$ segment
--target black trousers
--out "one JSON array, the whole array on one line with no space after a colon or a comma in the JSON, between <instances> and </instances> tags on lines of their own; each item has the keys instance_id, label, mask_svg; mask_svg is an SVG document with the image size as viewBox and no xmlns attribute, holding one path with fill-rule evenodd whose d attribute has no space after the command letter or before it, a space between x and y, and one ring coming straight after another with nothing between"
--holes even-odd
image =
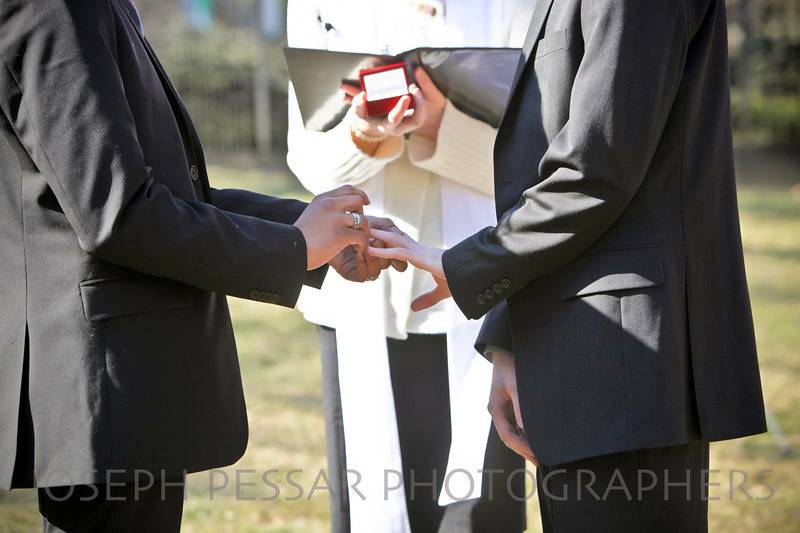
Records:
<instances>
[{"instance_id":1,"label":"black trousers","mask_svg":"<svg viewBox=\"0 0 800 533\"><path fill-rule=\"evenodd\" d=\"M484 462L484 476L482 497L441 507L437 503L447 464L451 439L449 393L445 335L412 335L406 340L387 339L392 384L394 395L408 511L411 528L414 533L467 533L471 532L516 533L525 530L525 488L524 461L502 444L492 427ZM335 330L319 327L323 377L323 400L325 413L328 474L331 485L331 520L333 533L346 533L350 531L350 523L346 471L347 466L338 375L338 361Z\"/></svg>"},{"instance_id":2,"label":"black trousers","mask_svg":"<svg viewBox=\"0 0 800 533\"><path fill-rule=\"evenodd\" d=\"M689 533L707 533L707 476L709 460L708 442L694 441L683 445L632 451L596 457L555 466L540 466L537 472L537 486L544 533L574 533L590 531L600 533L674 532Z\"/></svg>"},{"instance_id":3,"label":"black trousers","mask_svg":"<svg viewBox=\"0 0 800 533\"><path fill-rule=\"evenodd\" d=\"M180 529L184 497L185 476L173 478L157 479L146 478L140 483L86 485L38 489L38 498L44 533L102 533L106 532L125 533L153 532L158 533L178 533Z\"/></svg>"}]
</instances>

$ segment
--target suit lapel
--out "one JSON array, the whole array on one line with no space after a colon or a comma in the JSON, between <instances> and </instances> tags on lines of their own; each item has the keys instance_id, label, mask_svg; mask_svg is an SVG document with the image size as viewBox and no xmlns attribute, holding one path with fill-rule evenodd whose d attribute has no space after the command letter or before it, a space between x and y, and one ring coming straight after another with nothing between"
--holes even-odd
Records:
<instances>
[{"instance_id":1,"label":"suit lapel","mask_svg":"<svg viewBox=\"0 0 800 533\"><path fill-rule=\"evenodd\" d=\"M547 18L554 0L537 0L522 50L524 59L521 63L518 69L511 87L511 94L513 99L520 77L539 39L542 29Z\"/></svg>"},{"instance_id":2,"label":"suit lapel","mask_svg":"<svg viewBox=\"0 0 800 533\"><path fill-rule=\"evenodd\" d=\"M187 138L185 140L188 149L195 157L199 149L199 138L188 114L176 90L169 79L164 69L151 46L140 29L141 25L139 21L138 16L133 14L127 0L120 0L121 8L125 15L133 25L153 67L156 71L173 109L176 119L179 123L181 129L185 130Z\"/></svg>"},{"instance_id":3,"label":"suit lapel","mask_svg":"<svg viewBox=\"0 0 800 533\"><path fill-rule=\"evenodd\" d=\"M158 76L172 108L174 116L182 136L187 154L193 163L197 165L202 176L201 185L204 192L208 198L210 194L209 184L205 172L205 160L199 136L183 103L177 91L171 82L157 56L140 29L142 25L138 22L138 15L134 15L127 4L127 0L121 0L121 9L133 25L150 61Z\"/></svg>"}]
</instances>

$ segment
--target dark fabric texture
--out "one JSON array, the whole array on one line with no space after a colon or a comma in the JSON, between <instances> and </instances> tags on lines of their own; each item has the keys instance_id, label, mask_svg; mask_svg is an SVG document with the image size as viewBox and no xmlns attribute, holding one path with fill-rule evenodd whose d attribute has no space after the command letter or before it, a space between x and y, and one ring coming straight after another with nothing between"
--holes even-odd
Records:
<instances>
[{"instance_id":1,"label":"dark fabric texture","mask_svg":"<svg viewBox=\"0 0 800 533\"><path fill-rule=\"evenodd\" d=\"M484 321L475 342L475 348L481 355L485 355L486 348L490 346L501 349L508 353L514 353L513 339L510 322L508 319L507 301L502 301L484 316Z\"/></svg>"},{"instance_id":2,"label":"dark fabric texture","mask_svg":"<svg viewBox=\"0 0 800 533\"><path fill-rule=\"evenodd\" d=\"M143 475L138 483L118 483L114 480L109 484L43 488L38 490L39 508L42 517L43 533L142 533L178 533L180 529L184 499L185 476L161 479L152 479Z\"/></svg>"},{"instance_id":3,"label":"dark fabric texture","mask_svg":"<svg viewBox=\"0 0 800 533\"><path fill-rule=\"evenodd\" d=\"M628 450L674 445L695 439L720 440L764 432L766 426L738 217L732 152L725 12L724 0L596 0L542 0L536 3L524 51L526 56L496 140L495 157L497 223L444 252L444 269L455 301L470 319L493 311L481 338L503 338L510 329L524 426L534 453L546 465Z\"/></svg>"},{"instance_id":4,"label":"dark fabric texture","mask_svg":"<svg viewBox=\"0 0 800 533\"><path fill-rule=\"evenodd\" d=\"M11 0L0 3L0 289L3 305L0 315L0 489L11 487L19 444L19 465L14 486L56 486L102 482L105 469L195 471L230 464L240 457L247 443L247 423L238 362L225 294L293 307L303 282L319 286L325 269L307 274L305 241L294 223L306 204L242 191L210 189L200 140L179 97L150 46L136 28L122 0ZM30 426L21 440L17 434Z\"/></svg>"},{"instance_id":5,"label":"dark fabric texture","mask_svg":"<svg viewBox=\"0 0 800 533\"><path fill-rule=\"evenodd\" d=\"M338 372L338 355L335 330L324 326L318 326L320 345L322 376L322 392L325 427L328 478L330 483L330 528L332 533L350 533L349 499L346 454L343 417Z\"/></svg>"},{"instance_id":6,"label":"dark fabric texture","mask_svg":"<svg viewBox=\"0 0 800 533\"><path fill-rule=\"evenodd\" d=\"M537 471L537 489L544 533L582 533L588 531L599 533L639 532L668 533L707 533L709 447L707 442L692 441L686 444L669 447L646 449L595 457L559 465L540 467Z\"/></svg>"},{"instance_id":7,"label":"dark fabric texture","mask_svg":"<svg viewBox=\"0 0 800 533\"><path fill-rule=\"evenodd\" d=\"M490 432L484 463L483 493L482 497L441 507L437 503L442 481L446 471L451 439L446 344L446 335L412 335L406 340L387 339L391 375L399 435L408 513L412 531L416 533L436 532L443 533L516 533L525 530L525 477L523 460L503 445L493 428ZM322 354L323 394L328 452L328 470L331 483L332 532L345 533L350 530L350 522L345 471L347 466L338 378L338 359L335 329L319 327Z\"/></svg>"}]
</instances>

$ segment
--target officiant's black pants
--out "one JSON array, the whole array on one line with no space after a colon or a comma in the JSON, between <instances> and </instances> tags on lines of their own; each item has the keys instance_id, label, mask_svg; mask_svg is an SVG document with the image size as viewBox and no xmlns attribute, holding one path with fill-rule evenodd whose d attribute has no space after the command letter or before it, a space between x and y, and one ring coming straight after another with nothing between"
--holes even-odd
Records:
<instances>
[{"instance_id":1,"label":"officiant's black pants","mask_svg":"<svg viewBox=\"0 0 800 533\"><path fill-rule=\"evenodd\" d=\"M707 533L707 482L709 459L709 446L707 442L694 441L683 445L632 451L595 457L555 466L540 466L537 471L537 487L544 533L581 533L589 531L599 533L659 533Z\"/></svg>"},{"instance_id":2,"label":"officiant's black pants","mask_svg":"<svg viewBox=\"0 0 800 533\"><path fill-rule=\"evenodd\" d=\"M451 438L446 335L412 335L406 340L387 339L391 375L400 444L409 521L413 533L517 533L525 530L525 466L523 460L504 446L492 426L484 462L484 469L496 471L484 475L482 497L441 507L437 503L447 465ZM331 485L331 520L333 533L349 533L350 522L346 472L347 465L338 374L338 361L335 330L320 327L323 380L323 399L325 414L329 480Z\"/></svg>"}]
</instances>

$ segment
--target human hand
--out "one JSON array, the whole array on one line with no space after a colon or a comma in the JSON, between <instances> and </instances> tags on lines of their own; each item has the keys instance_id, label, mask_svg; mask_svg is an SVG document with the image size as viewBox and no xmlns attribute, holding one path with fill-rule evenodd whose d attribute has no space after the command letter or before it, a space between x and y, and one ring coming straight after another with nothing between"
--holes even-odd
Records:
<instances>
[{"instance_id":1,"label":"human hand","mask_svg":"<svg viewBox=\"0 0 800 533\"><path fill-rule=\"evenodd\" d=\"M393 220L387 218L372 216L367 217L371 229L375 229L390 232L400 236L406 235L395 225ZM408 267L408 263L402 260L378 258L367 253L367 256L376 260L381 261L382 269L385 269L391 266L396 270L403 273ZM386 244L381 240L370 236L370 246L377 248L386 248Z\"/></svg>"},{"instance_id":2,"label":"human hand","mask_svg":"<svg viewBox=\"0 0 800 533\"><path fill-rule=\"evenodd\" d=\"M345 100L352 103L353 114L351 128L356 138L373 139L380 139L390 136L402 136L408 133L415 132L430 138L436 138L446 104L446 97L441 93L424 70L420 66L414 71L419 85L412 83L409 87L410 96L406 95L399 99L394 108L384 117L368 117L366 105L366 93L356 86L345 83L341 86L345 94ZM412 97L414 101L414 107L409 109Z\"/></svg>"},{"instance_id":3,"label":"human hand","mask_svg":"<svg viewBox=\"0 0 800 533\"><path fill-rule=\"evenodd\" d=\"M398 234L381 230L373 227L370 232L371 236L378 240L383 241L385 247L369 246L368 254L378 257L404 261L432 274L436 283L435 289L416 298L411 305L412 310L419 311L426 309L451 296L445 275L442 262L443 250L435 248L429 248L421 245L403 233Z\"/></svg>"},{"instance_id":4,"label":"human hand","mask_svg":"<svg viewBox=\"0 0 800 533\"><path fill-rule=\"evenodd\" d=\"M519 403L514 363L514 359L510 354L495 352L492 358L494 366L488 409L499 437L507 447L524 458L538 466L538 463L528 443L524 430Z\"/></svg>"},{"instance_id":5,"label":"human hand","mask_svg":"<svg viewBox=\"0 0 800 533\"><path fill-rule=\"evenodd\" d=\"M344 249L331 260L330 264L341 276L349 281L358 282L371 281L378 278L382 270L392 267L401 272L407 270L407 263L396 260L383 259L367 254L365 250L360 250L353 246L349 246ZM391 219L372 216L366 216L368 227L373 227L399 234L403 234ZM384 248L384 242L373 238L369 239L370 246Z\"/></svg>"},{"instance_id":6,"label":"human hand","mask_svg":"<svg viewBox=\"0 0 800 533\"><path fill-rule=\"evenodd\" d=\"M359 250L356 246L350 245L345 248L335 256L329 263L344 279L354 282L362 282L377 279L381 271L379 261L367 255L364 250Z\"/></svg>"},{"instance_id":7,"label":"human hand","mask_svg":"<svg viewBox=\"0 0 800 533\"><path fill-rule=\"evenodd\" d=\"M413 133L423 136L433 140L437 140L439 131L447 102L447 98L434 83L425 70L421 67L417 67L414 72L416 80L424 98L424 103L426 116L424 121ZM415 101L417 108L420 104Z\"/></svg>"},{"instance_id":8,"label":"human hand","mask_svg":"<svg viewBox=\"0 0 800 533\"><path fill-rule=\"evenodd\" d=\"M306 242L308 270L313 270L327 263L344 249L350 245L363 252L368 246L368 221L363 215L363 206L369 204L369 199L364 192L350 185L346 185L316 196L306 208L294 224L302 233ZM353 228L357 217L361 222L360 228Z\"/></svg>"}]
</instances>

